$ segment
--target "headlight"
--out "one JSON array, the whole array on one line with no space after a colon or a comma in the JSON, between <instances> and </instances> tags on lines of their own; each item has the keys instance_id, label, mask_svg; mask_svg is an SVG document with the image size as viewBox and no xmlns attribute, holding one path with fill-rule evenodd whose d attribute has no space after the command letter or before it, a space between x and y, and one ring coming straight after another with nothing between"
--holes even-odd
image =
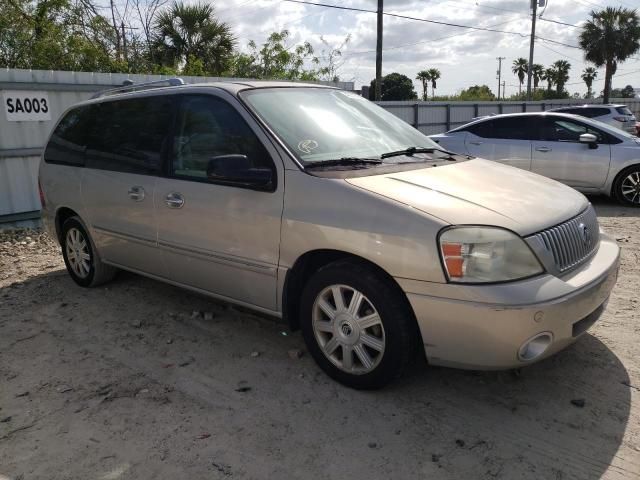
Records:
<instances>
[{"instance_id":1,"label":"headlight","mask_svg":"<svg viewBox=\"0 0 640 480\"><path fill-rule=\"evenodd\" d=\"M444 267L448 278L451 282L470 283L501 282L520 279L542 273L544 271L540 263L523 239L511 232L500 228L490 227L456 227L445 230L439 237L440 249Z\"/></svg>"}]
</instances>

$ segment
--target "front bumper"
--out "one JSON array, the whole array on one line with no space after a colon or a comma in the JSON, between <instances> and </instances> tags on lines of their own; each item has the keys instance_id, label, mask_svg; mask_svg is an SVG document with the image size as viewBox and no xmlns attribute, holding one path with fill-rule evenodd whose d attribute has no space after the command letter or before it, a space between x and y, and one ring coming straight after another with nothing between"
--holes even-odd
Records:
<instances>
[{"instance_id":1,"label":"front bumper","mask_svg":"<svg viewBox=\"0 0 640 480\"><path fill-rule=\"evenodd\" d=\"M598 319L616 282L619 264L619 248L613 239L601 232L601 242L596 254L577 269L562 277L544 275L523 281L493 285L468 285L438 284L398 279L408 298L417 318L429 364L481 370L517 368L548 357L572 343ZM530 361L521 360L518 353L523 344L540 333L550 333L552 341L544 353Z\"/></svg>"}]
</instances>

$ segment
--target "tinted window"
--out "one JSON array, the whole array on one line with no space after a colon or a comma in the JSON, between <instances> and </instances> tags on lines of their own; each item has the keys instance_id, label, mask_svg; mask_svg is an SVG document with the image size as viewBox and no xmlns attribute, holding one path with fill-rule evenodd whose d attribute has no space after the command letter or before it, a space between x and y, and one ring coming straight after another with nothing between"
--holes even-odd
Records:
<instances>
[{"instance_id":1,"label":"tinted window","mask_svg":"<svg viewBox=\"0 0 640 480\"><path fill-rule=\"evenodd\" d=\"M561 108L557 109L554 109L554 111L558 111L557 112L569 114L584 115L584 108Z\"/></svg>"},{"instance_id":2,"label":"tinted window","mask_svg":"<svg viewBox=\"0 0 640 480\"><path fill-rule=\"evenodd\" d=\"M510 117L496 118L475 124L465 129L478 136L485 138L525 140L533 139L536 135L536 122L534 117Z\"/></svg>"},{"instance_id":3,"label":"tinted window","mask_svg":"<svg viewBox=\"0 0 640 480\"><path fill-rule=\"evenodd\" d=\"M96 119L90 133L87 149L86 167L140 174L157 174L161 169L163 153L168 144L168 136L172 113L172 97L144 97L134 99L113 101L96 104L94 112Z\"/></svg>"},{"instance_id":4,"label":"tinted window","mask_svg":"<svg viewBox=\"0 0 640 480\"><path fill-rule=\"evenodd\" d=\"M625 107L617 107L616 110L619 114L624 115L633 115L629 108Z\"/></svg>"},{"instance_id":5,"label":"tinted window","mask_svg":"<svg viewBox=\"0 0 640 480\"><path fill-rule=\"evenodd\" d=\"M606 108L588 107L578 107L576 108L565 108L554 110L562 113L573 114L589 118L593 118L607 115L611 112Z\"/></svg>"},{"instance_id":6,"label":"tinted window","mask_svg":"<svg viewBox=\"0 0 640 480\"><path fill-rule=\"evenodd\" d=\"M172 157L172 173L177 176L203 180L207 180L207 168L212 157L227 155L246 155L252 167L256 168L272 166L268 153L260 141L238 112L226 102L215 97L194 95L182 97L175 128Z\"/></svg>"},{"instance_id":7,"label":"tinted window","mask_svg":"<svg viewBox=\"0 0 640 480\"><path fill-rule=\"evenodd\" d=\"M549 117L545 119L542 131L542 140L566 142L579 142L580 135L587 133L594 134L598 139L598 143L609 143L607 134L585 124L565 118L558 118Z\"/></svg>"},{"instance_id":8,"label":"tinted window","mask_svg":"<svg viewBox=\"0 0 640 480\"><path fill-rule=\"evenodd\" d=\"M84 106L69 111L59 123L53 133L46 147L44 155L45 162L50 163L57 163L83 166L85 161L85 150L87 142L87 136L91 123L90 106Z\"/></svg>"}]
</instances>

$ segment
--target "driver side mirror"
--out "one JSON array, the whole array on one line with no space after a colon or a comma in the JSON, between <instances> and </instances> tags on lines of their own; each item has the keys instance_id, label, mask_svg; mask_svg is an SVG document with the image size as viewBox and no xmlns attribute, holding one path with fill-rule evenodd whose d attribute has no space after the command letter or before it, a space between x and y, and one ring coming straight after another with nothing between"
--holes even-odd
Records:
<instances>
[{"instance_id":1,"label":"driver side mirror","mask_svg":"<svg viewBox=\"0 0 640 480\"><path fill-rule=\"evenodd\" d=\"M274 186L273 183L273 172L271 168L263 167L255 168L246 155L238 154L227 154L213 157L209 160L206 173L209 180L233 186L243 187L258 190L272 190Z\"/></svg>"},{"instance_id":2,"label":"driver side mirror","mask_svg":"<svg viewBox=\"0 0 640 480\"><path fill-rule=\"evenodd\" d=\"M585 133L580 135L579 140L580 143L583 143L588 145L590 149L596 149L598 148L597 139L596 135L588 133Z\"/></svg>"}]
</instances>

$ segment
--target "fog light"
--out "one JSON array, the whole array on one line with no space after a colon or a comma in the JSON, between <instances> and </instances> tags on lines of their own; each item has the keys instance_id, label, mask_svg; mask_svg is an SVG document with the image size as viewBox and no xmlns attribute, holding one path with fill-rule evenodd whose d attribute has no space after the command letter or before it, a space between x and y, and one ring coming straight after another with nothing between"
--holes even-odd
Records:
<instances>
[{"instance_id":1,"label":"fog light","mask_svg":"<svg viewBox=\"0 0 640 480\"><path fill-rule=\"evenodd\" d=\"M520 348L518 352L518 356L519 360L527 362L535 359L542 355L552 343L553 339L553 335L549 332L544 332L536 335L525 342Z\"/></svg>"}]
</instances>

